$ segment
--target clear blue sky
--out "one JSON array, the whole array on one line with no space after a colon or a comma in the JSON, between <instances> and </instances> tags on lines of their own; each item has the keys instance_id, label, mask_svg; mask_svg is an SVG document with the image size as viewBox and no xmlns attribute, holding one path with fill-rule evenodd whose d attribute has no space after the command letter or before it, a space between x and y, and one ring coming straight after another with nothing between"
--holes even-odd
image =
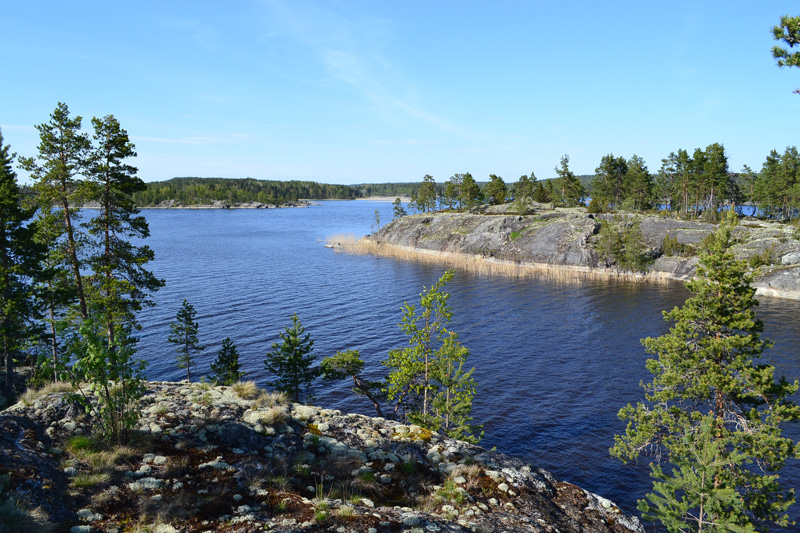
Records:
<instances>
[{"instance_id":1,"label":"clear blue sky","mask_svg":"<svg viewBox=\"0 0 800 533\"><path fill-rule=\"evenodd\" d=\"M5 1L0 36L3 81L0 85L0 124L6 143L21 155L35 155L38 138L34 125L46 122L60 100L90 128L90 117L114 114L137 145L139 174L146 182L180 176L253 177L263 179L303 179L331 183L418 181L429 173L440 183L456 172L470 172L480 181L495 172L510 183L533 170L540 179L552 176L562 154L568 154L576 174L592 174L603 155L642 156L653 173L670 152L723 143L734 171L747 164L759 171L770 150L798 144L800 105L800 68L779 69L771 56L772 28L783 14L800 15L800 1L555 2L551 1L329 1L277 0L88 2L84 1Z\"/></svg>"}]
</instances>

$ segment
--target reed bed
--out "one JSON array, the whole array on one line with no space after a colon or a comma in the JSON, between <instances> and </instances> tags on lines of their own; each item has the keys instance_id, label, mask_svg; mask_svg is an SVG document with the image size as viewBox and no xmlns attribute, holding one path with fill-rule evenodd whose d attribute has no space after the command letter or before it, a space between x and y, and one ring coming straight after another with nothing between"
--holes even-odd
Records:
<instances>
[{"instance_id":1,"label":"reed bed","mask_svg":"<svg viewBox=\"0 0 800 533\"><path fill-rule=\"evenodd\" d=\"M328 243L336 243L335 249L339 252L387 257L401 260L431 263L487 276L497 276L530 279L540 278L563 282L576 282L588 280L598 280L627 283L640 283L644 282L660 284L670 283L677 280L661 273L652 273L646 274L618 271L614 269L608 269L566 265L554 265L543 263L509 261L481 255L452 252L443 252L390 244L366 238L357 239L353 236L336 235L328 239Z\"/></svg>"}]
</instances>

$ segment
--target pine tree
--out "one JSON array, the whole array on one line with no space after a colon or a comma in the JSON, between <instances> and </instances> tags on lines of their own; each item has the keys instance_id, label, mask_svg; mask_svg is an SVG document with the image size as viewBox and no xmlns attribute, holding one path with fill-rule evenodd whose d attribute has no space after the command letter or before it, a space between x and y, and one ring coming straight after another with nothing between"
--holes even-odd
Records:
<instances>
[{"instance_id":1,"label":"pine tree","mask_svg":"<svg viewBox=\"0 0 800 533\"><path fill-rule=\"evenodd\" d=\"M469 209L477 205L481 200L482 195L481 194L480 188L470 173L466 173L461 176L461 181L458 199L461 207Z\"/></svg>"},{"instance_id":2,"label":"pine tree","mask_svg":"<svg viewBox=\"0 0 800 533\"><path fill-rule=\"evenodd\" d=\"M780 18L780 24L772 28L773 36L775 40L782 41L789 46L789 49L794 49L795 45L800 45L800 16L793 17L785 15ZM776 45L772 49L772 55L777 61L777 65L782 68L786 66L800 67L800 52L792 52L785 48ZM800 89L797 89L793 92L800 94Z\"/></svg>"},{"instance_id":3,"label":"pine tree","mask_svg":"<svg viewBox=\"0 0 800 533\"><path fill-rule=\"evenodd\" d=\"M490 174L490 182L485 187L483 192L486 199L491 205L498 205L504 203L507 193L507 186L502 178L494 174Z\"/></svg>"},{"instance_id":4,"label":"pine tree","mask_svg":"<svg viewBox=\"0 0 800 533\"><path fill-rule=\"evenodd\" d=\"M393 219L391 220L396 220L408 214L402 204L401 198L396 198L393 204Z\"/></svg>"},{"instance_id":5,"label":"pine tree","mask_svg":"<svg viewBox=\"0 0 800 533\"><path fill-rule=\"evenodd\" d=\"M643 159L634 154L626 164L626 171L624 177L624 186L623 184L625 198L624 205L633 210L638 211L651 208L653 203L653 180Z\"/></svg>"},{"instance_id":6,"label":"pine tree","mask_svg":"<svg viewBox=\"0 0 800 533\"><path fill-rule=\"evenodd\" d=\"M424 175L423 182L417 191L416 200L416 209L421 212L425 212L434 211L436 208L436 200L437 196L434 178L429 175Z\"/></svg>"},{"instance_id":7,"label":"pine tree","mask_svg":"<svg viewBox=\"0 0 800 533\"><path fill-rule=\"evenodd\" d=\"M34 188L38 195L40 209L44 211L57 210L63 219L66 259L73 276L81 317L85 319L89 316L83 283L82 264L78 253L84 239L75 223L79 216L75 206L81 204L87 195L87 188L80 178L86 171L91 144L89 139L81 130L81 117L70 118L68 106L60 102L50 117L50 122L36 126L40 136L39 153L38 158L20 158L20 166L31 173L34 182Z\"/></svg>"},{"instance_id":8,"label":"pine tree","mask_svg":"<svg viewBox=\"0 0 800 533\"><path fill-rule=\"evenodd\" d=\"M196 313L195 308L184 299L181 307L176 315L176 320L170 324L171 332L168 341L176 345L177 357L177 366L180 368L185 368L187 372L187 380L191 381L191 367L196 365L193 355L205 349L205 346L201 345L198 340L199 324L195 321Z\"/></svg>"},{"instance_id":9,"label":"pine tree","mask_svg":"<svg viewBox=\"0 0 800 533\"><path fill-rule=\"evenodd\" d=\"M146 219L138 213L132 199L133 194L147 187L137 175L137 169L125 161L136 156L135 148L115 117L110 115L102 119L93 118L95 147L89 171L96 190L94 196L99 199L100 211L89 223L89 233L99 241L88 262L94 272L90 280L90 301L103 315L110 347L114 344L115 328L122 327L136 329L135 313L147 305L153 305L148 295L163 286L164 282L158 279L144 266L155 257L149 246L135 246L130 240L149 237L149 229Z\"/></svg>"},{"instance_id":10,"label":"pine tree","mask_svg":"<svg viewBox=\"0 0 800 533\"><path fill-rule=\"evenodd\" d=\"M15 359L20 355L24 342L38 330L36 323L40 313L34 303L34 294L33 290L35 278L40 272L40 265L44 251L34 240L35 224L30 222L34 215L33 211L22 207L20 203L20 191L12 166L15 155L9 153L10 147L3 144L3 136L0 130L0 355L5 366L5 377L4 390L7 397L12 398L15 379Z\"/></svg>"},{"instance_id":11,"label":"pine tree","mask_svg":"<svg viewBox=\"0 0 800 533\"><path fill-rule=\"evenodd\" d=\"M621 207L623 199L623 189L624 179L628 169L628 165L626 161L623 157L616 157L611 154L602 157L600 164L595 170L596 174L592 182L592 200L595 200L602 205L612 205L617 208Z\"/></svg>"},{"instance_id":12,"label":"pine tree","mask_svg":"<svg viewBox=\"0 0 800 533\"><path fill-rule=\"evenodd\" d=\"M309 389L311 384L318 374L317 370L311 367L316 357L312 354L314 342L310 337L300 323L298 316L295 314L291 317L292 327L287 326L279 335L283 343L274 342L264 361L267 370L271 372L274 376L270 383L276 390L287 393L294 402L299 402L303 394Z\"/></svg>"},{"instance_id":13,"label":"pine tree","mask_svg":"<svg viewBox=\"0 0 800 533\"><path fill-rule=\"evenodd\" d=\"M221 348L215 360L211 365L212 374L211 381L218 385L230 385L241 380L245 373L240 370L238 350L229 337L223 340Z\"/></svg>"},{"instance_id":14,"label":"pine tree","mask_svg":"<svg viewBox=\"0 0 800 533\"><path fill-rule=\"evenodd\" d=\"M611 453L625 462L645 451L668 458L676 468L672 477L654 466L654 475L661 485L655 488L662 496L647 496L653 505L645 503L641 506L674 531L699 531L705 524L698 522L701 500L689 498L683 508L671 501L668 506L659 498L675 499L671 487L678 487L688 496L703 489L716 502L713 519L741 526L745 532L750 527L760 528L768 523L787 524L786 510L794 501L794 492L780 487L778 475L786 460L796 454L797 444L782 435L781 424L800 418L800 409L788 399L799 388L798 381L774 380L774 367L761 360L764 350L771 345L759 336L763 328L753 309L757 304L746 265L734 259L729 247L736 214L730 213L726 223L721 224L707 252L701 255L696 277L686 285L694 294L683 306L665 314L666 319L675 322L670 332L660 337L643 339L646 350L659 358L647 360L647 368L655 377L644 386L646 401L621 409L619 418L629 421L625 435L617 437ZM713 483L700 486L696 476L713 466ZM710 425L710 442L697 448L704 438L704 424Z\"/></svg>"},{"instance_id":15,"label":"pine tree","mask_svg":"<svg viewBox=\"0 0 800 533\"><path fill-rule=\"evenodd\" d=\"M563 155L560 162L560 167L556 167L555 170L558 176L556 187L559 203L568 207L573 207L581 204L584 193L581 183L569 168L569 155Z\"/></svg>"}]
</instances>

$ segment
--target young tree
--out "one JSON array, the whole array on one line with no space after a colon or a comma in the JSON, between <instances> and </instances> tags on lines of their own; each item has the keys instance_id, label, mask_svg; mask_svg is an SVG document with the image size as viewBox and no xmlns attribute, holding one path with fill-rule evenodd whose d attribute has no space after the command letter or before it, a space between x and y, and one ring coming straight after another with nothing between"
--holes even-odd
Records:
<instances>
[{"instance_id":1,"label":"young tree","mask_svg":"<svg viewBox=\"0 0 800 533\"><path fill-rule=\"evenodd\" d=\"M200 352L206 348L202 345L198 341L199 324L195 321L196 311L194 307L184 299L181 307L176 315L176 321L170 323L171 333L167 340L175 345L177 353L177 366L180 368L185 368L187 372L187 380L191 381L191 367L196 365L193 355Z\"/></svg>"},{"instance_id":2,"label":"young tree","mask_svg":"<svg viewBox=\"0 0 800 533\"><path fill-rule=\"evenodd\" d=\"M352 391L356 394L366 396L374 406L378 417L385 417L380 402L386 398L382 390L385 385L383 381L370 381L361 376L365 365L358 350L338 351L334 356L324 358L320 365L320 374L324 381L331 381L352 378L354 386Z\"/></svg>"},{"instance_id":3,"label":"young tree","mask_svg":"<svg viewBox=\"0 0 800 533\"><path fill-rule=\"evenodd\" d=\"M536 177L532 171L530 179L527 175L522 175L514 185L513 189L514 201L514 208L517 213L523 215L529 213L529 203L533 198L534 191L536 186Z\"/></svg>"},{"instance_id":4,"label":"young tree","mask_svg":"<svg viewBox=\"0 0 800 533\"><path fill-rule=\"evenodd\" d=\"M401 198L396 198L393 204L393 221L407 215L406 211L402 204Z\"/></svg>"},{"instance_id":5,"label":"young tree","mask_svg":"<svg viewBox=\"0 0 800 533\"><path fill-rule=\"evenodd\" d=\"M621 409L619 418L629 421L625 435L616 437L611 453L625 462L646 451L660 457L667 457L676 468L671 476L654 466L654 476L661 484L654 487L662 496L652 495L639 507L660 520L673 531L708 531L708 523L731 523L745 531L772 523L787 525L786 509L794 502L794 492L780 487L778 475L786 460L796 454L797 444L782 435L782 423L800 418L800 409L788 399L798 388L798 383L774 379L774 367L760 360L764 350L771 345L759 336L763 328L753 309L757 304L746 265L734 259L730 246L735 214L729 213L727 221L720 226L708 251L701 255L696 278L686 284L694 294L683 306L665 314L665 318L675 322L670 332L660 337L643 339L646 350L659 358L647 360L647 368L655 377L645 386L645 401ZM674 488L686 496L679 506Z\"/></svg>"},{"instance_id":6,"label":"young tree","mask_svg":"<svg viewBox=\"0 0 800 533\"><path fill-rule=\"evenodd\" d=\"M15 154L9 154L10 147L3 144L3 136L0 130L0 355L5 366L5 382L3 386L6 397L12 398L15 379L15 358L19 356L26 340L39 329L36 325L39 311L34 302L34 283L39 272L44 250L34 240L35 224L30 222L34 215L33 210L22 208L20 201L20 191L12 165Z\"/></svg>"},{"instance_id":7,"label":"young tree","mask_svg":"<svg viewBox=\"0 0 800 533\"><path fill-rule=\"evenodd\" d=\"M780 18L780 24L772 28L774 40L783 41L791 49L800 44L800 16L792 17L785 15ZM787 66L800 67L800 52L791 52L785 48L775 45L772 49L772 55L777 61L777 65L782 68ZM800 94L800 89L797 89L793 92Z\"/></svg>"},{"instance_id":8,"label":"young tree","mask_svg":"<svg viewBox=\"0 0 800 533\"><path fill-rule=\"evenodd\" d=\"M215 360L211 365L212 374L211 381L217 385L230 385L241 380L245 373L240 370L238 349L228 336L222 342L222 346Z\"/></svg>"},{"instance_id":9,"label":"young tree","mask_svg":"<svg viewBox=\"0 0 800 533\"><path fill-rule=\"evenodd\" d=\"M560 162L560 167L556 167L555 170L558 176L556 188L558 193L558 199L561 204L568 207L573 207L581 204L584 192L581 183L574 174L568 167L569 159L569 155L563 155Z\"/></svg>"},{"instance_id":10,"label":"young tree","mask_svg":"<svg viewBox=\"0 0 800 533\"><path fill-rule=\"evenodd\" d=\"M483 193L488 202L493 205L498 205L504 203L507 193L507 188L503 179L496 175L490 173L490 182L485 185Z\"/></svg>"},{"instance_id":11,"label":"young tree","mask_svg":"<svg viewBox=\"0 0 800 533\"><path fill-rule=\"evenodd\" d=\"M102 429L104 436L119 443L129 434L139 416L136 406L145 391L144 371L146 362L134 358L133 343L124 329L120 329L111 346L101 333L104 325L91 316L80 325L79 335L72 344L72 352L77 361L70 372L71 381L80 394L79 399L87 411L94 414ZM86 381L96 397L96 402L87 396L83 388Z\"/></svg>"},{"instance_id":12,"label":"young tree","mask_svg":"<svg viewBox=\"0 0 800 533\"><path fill-rule=\"evenodd\" d=\"M279 391L287 393L294 402L300 402L301 394L305 393L318 374L317 369L311 367L316 357L312 354L314 342L301 325L298 317L295 313L291 318L292 326L287 326L280 336L282 343L274 342L264 361L267 370L271 372L275 377L270 381L270 385Z\"/></svg>"},{"instance_id":13,"label":"young tree","mask_svg":"<svg viewBox=\"0 0 800 533\"><path fill-rule=\"evenodd\" d=\"M550 195L548 190L541 181L536 184L532 197L535 202L541 203L545 203L550 202ZM552 180L547 180L547 183L550 184Z\"/></svg>"},{"instance_id":14,"label":"young tree","mask_svg":"<svg viewBox=\"0 0 800 533\"><path fill-rule=\"evenodd\" d=\"M79 250L82 239L75 222L79 215L76 211L75 205L82 203L86 195L86 187L79 178L86 170L91 143L88 137L81 130L81 116L70 119L68 106L60 102L50 117L50 122L36 126L40 139L38 159L32 158L20 158L20 166L31 173L39 200L39 206L42 211L58 210L64 221L63 228L66 242L65 249L69 266L72 271L81 317L85 319L89 316L82 276L82 262L79 257Z\"/></svg>"},{"instance_id":15,"label":"young tree","mask_svg":"<svg viewBox=\"0 0 800 533\"><path fill-rule=\"evenodd\" d=\"M404 304L403 317L400 327L409 338L409 346L403 349L390 350L389 356L383 363L389 370L384 391L388 399L395 403L394 412L395 416L403 409L406 417L412 421L434 431L441 431L456 438L476 442L481 438L475 434L481 427L471 425L470 411L476 388L475 381L471 376L474 369L466 372L462 369L470 352L457 341L458 335L445 328L452 318L452 310L448 304L449 294L442 290L445 284L452 279L454 271L448 270L431 288L421 293L419 314L415 305Z\"/></svg>"},{"instance_id":16,"label":"young tree","mask_svg":"<svg viewBox=\"0 0 800 533\"><path fill-rule=\"evenodd\" d=\"M93 270L89 290L90 301L103 312L109 346L113 346L116 327L137 328L135 315L143 306L152 305L149 295L163 286L164 282L156 277L144 267L155 256L148 246L134 246L130 239L149 237L149 228L146 219L138 213L132 199L133 194L147 187L136 175L137 169L124 161L136 156L135 148L115 117L109 115L101 119L93 118L95 145L89 169L89 174L96 189L94 195L100 201L100 212L88 225L90 234L99 241L88 261Z\"/></svg>"}]
</instances>

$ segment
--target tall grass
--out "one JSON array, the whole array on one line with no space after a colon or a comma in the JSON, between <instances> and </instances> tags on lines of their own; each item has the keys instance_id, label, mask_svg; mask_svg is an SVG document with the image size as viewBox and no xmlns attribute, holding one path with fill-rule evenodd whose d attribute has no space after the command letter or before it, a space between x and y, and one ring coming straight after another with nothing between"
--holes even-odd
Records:
<instances>
[{"instance_id":1,"label":"tall grass","mask_svg":"<svg viewBox=\"0 0 800 533\"><path fill-rule=\"evenodd\" d=\"M646 274L618 271L614 269L597 268L569 265L555 265L544 263L520 262L505 260L473 254L450 252L443 252L377 242L367 238L357 239L352 236L348 239L340 234L331 238L328 242L337 242L340 246L335 250L357 254L368 254L408 261L413 261L440 264L447 267L471 272L481 275L532 279L539 278L563 282L571 282L587 280L601 280L621 282L638 282L668 283L674 280L668 274L656 272Z\"/></svg>"}]
</instances>

